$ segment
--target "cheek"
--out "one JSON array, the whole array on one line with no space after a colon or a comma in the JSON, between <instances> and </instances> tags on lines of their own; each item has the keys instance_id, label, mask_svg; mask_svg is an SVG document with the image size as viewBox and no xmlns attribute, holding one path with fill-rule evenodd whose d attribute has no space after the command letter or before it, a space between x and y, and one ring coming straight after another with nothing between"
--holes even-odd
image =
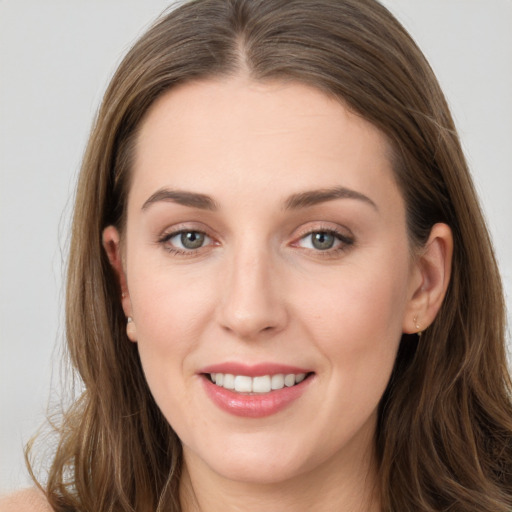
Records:
<instances>
[{"instance_id":1,"label":"cheek","mask_svg":"<svg viewBox=\"0 0 512 512\"><path fill-rule=\"evenodd\" d=\"M172 272L157 265L150 265L147 260L144 265L133 267L129 287L134 319L136 324L138 349L148 384L157 402L166 415L170 411L185 408L175 407L188 399L181 392L183 379L193 379L195 374L191 364L190 356L196 350L211 317L212 299L209 284L195 276L187 275L187 272Z\"/></svg>"},{"instance_id":2,"label":"cheek","mask_svg":"<svg viewBox=\"0 0 512 512\"><path fill-rule=\"evenodd\" d=\"M375 259L375 263L366 265L362 263L348 266L340 271L335 270L320 280L313 280L296 289L295 295L306 297L300 316L310 319L319 334L324 330L330 331L328 338L352 340L356 346L374 345L378 339L385 339L390 335L399 336L406 307L408 287L407 261L386 264L386 260Z\"/></svg>"},{"instance_id":3,"label":"cheek","mask_svg":"<svg viewBox=\"0 0 512 512\"><path fill-rule=\"evenodd\" d=\"M407 272L407 263L386 265L384 260L379 264L355 266L342 272L331 275L324 286L309 286L309 299L297 314L301 318L303 330L308 330L318 349L324 356L333 387L332 396L340 402L336 409L355 410L372 409L379 401L391 374L402 332L403 318L407 301ZM304 295L304 290L297 290L297 294Z\"/></svg>"},{"instance_id":4,"label":"cheek","mask_svg":"<svg viewBox=\"0 0 512 512\"><path fill-rule=\"evenodd\" d=\"M204 275L200 276L186 270L173 271L160 265L152 265L148 262L133 269L132 276L136 276L129 284L130 293L134 317L137 323L138 337L155 345L160 345L162 350L168 349L174 351L179 350L180 345L190 345L191 338L201 330L204 325L205 317L209 312L213 301L211 295L212 288L208 283Z\"/></svg>"},{"instance_id":5,"label":"cheek","mask_svg":"<svg viewBox=\"0 0 512 512\"><path fill-rule=\"evenodd\" d=\"M163 277L156 279L149 273L146 280L141 276L140 282L133 285L134 301L133 305L137 331L137 344L143 370L150 390L155 401L170 425L180 434L187 433L194 424L196 429L203 420L192 412L199 409L194 405L195 395L186 391L195 387L195 375L191 362L191 355L197 350L205 323L204 319L207 306L204 295L199 294L193 285L184 285Z\"/></svg>"}]
</instances>

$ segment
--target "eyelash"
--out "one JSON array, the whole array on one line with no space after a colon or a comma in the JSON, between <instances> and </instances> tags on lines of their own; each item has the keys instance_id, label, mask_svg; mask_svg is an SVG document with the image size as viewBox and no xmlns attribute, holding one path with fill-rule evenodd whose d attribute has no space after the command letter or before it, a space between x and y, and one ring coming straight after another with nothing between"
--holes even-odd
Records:
<instances>
[{"instance_id":1,"label":"eyelash","mask_svg":"<svg viewBox=\"0 0 512 512\"><path fill-rule=\"evenodd\" d=\"M179 256L193 256L209 245L216 245L212 237L208 236L204 231L191 229L181 229L166 233L158 239L158 243L164 247L169 253ZM324 250L320 249L302 247L304 250L313 252L320 257L335 257L336 255L349 249L355 242L354 238L330 227L326 228L320 227L305 232L290 245L301 249L300 242L316 234L321 234L335 237L335 243L339 242L338 246L333 248L328 248ZM206 240L211 240L208 245L201 245L200 247L192 249L181 249L169 243L173 238L187 233L192 234L192 233L204 236Z\"/></svg>"},{"instance_id":2,"label":"eyelash","mask_svg":"<svg viewBox=\"0 0 512 512\"><path fill-rule=\"evenodd\" d=\"M169 241L178 236L189 233L190 234L192 233L202 235L209 240L213 240L212 237L208 236L204 231L191 229L179 229L179 230L166 233L160 238L159 237L158 243L164 246L165 250L172 254L180 256L192 256L205 247L204 244L196 249L182 249L170 244Z\"/></svg>"},{"instance_id":3,"label":"eyelash","mask_svg":"<svg viewBox=\"0 0 512 512\"><path fill-rule=\"evenodd\" d=\"M302 248L306 250L314 252L315 256L326 257L335 257L341 253L347 251L355 242L354 238L331 227L318 227L305 232L294 242L291 245L295 247L300 247L300 242L305 240L309 237L320 234L334 237L334 245L338 242L338 246L322 250L314 248Z\"/></svg>"}]
</instances>

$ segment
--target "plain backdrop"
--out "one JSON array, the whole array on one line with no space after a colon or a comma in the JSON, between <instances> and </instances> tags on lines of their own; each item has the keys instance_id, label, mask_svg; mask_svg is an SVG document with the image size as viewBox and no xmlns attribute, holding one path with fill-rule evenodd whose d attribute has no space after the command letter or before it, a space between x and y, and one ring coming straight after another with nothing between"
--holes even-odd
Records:
<instances>
[{"instance_id":1,"label":"plain backdrop","mask_svg":"<svg viewBox=\"0 0 512 512\"><path fill-rule=\"evenodd\" d=\"M44 419L48 399L60 396L59 362L63 340L63 279L75 182L90 126L109 78L127 49L169 2L159 0L0 0L0 493L29 484L21 447ZM450 103L494 239L507 293L509 313L512 306L512 0L384 0L386 4L410 31L431 62Z\"/></svg>"}]
</instances>

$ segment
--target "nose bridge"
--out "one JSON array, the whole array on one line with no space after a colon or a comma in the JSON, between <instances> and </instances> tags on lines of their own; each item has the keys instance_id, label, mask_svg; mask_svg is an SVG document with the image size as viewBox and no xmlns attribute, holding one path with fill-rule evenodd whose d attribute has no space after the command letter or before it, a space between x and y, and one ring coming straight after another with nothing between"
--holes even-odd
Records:
<instances>
[{"instance_id":1,"label":"nose bridge","mask_svg":"<svg viewBox=\"0 0 512 512\"><path fill-rule=\"evenodd\" d=\"M225 275L222 284L223 290L220 308L220 320L222 327L243 338L252 338L263 332L278 331L283 328L286 322L286 310L279 284L280 279L276 269L275 258L271 250L260 241L248 237L233 248L230 260L226 265Z\"/></svg>"}]
</instances>

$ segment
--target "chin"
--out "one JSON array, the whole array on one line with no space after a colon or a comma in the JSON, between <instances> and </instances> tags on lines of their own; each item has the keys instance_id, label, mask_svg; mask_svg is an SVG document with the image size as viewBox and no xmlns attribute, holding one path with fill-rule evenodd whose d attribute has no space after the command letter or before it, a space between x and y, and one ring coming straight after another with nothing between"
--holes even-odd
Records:
<instances>
[{"instance_id":1,"label":"chin","mask_svg":"<svg viewBox=\"0 0 512 512\"><path fill-rule=\"evenodd\" d=\"M282 436L271 436L271 439L263 439L258 435L250 439L243 436L230 436L225 443L217 442L214 450L207 446L192 453L186 447L184 451L186 463L196 463L200 461L208 466L209 470L226 479L251 484L268 485L280 483L294 478L314 468L321 461L307 455L304 442L292 441Z\"/></svg>"},{"instance_id":2,"label":"chin","mask_svg":"<svg viewBox=\"0 0 512 512\"><path fill-rule=\"evenodd\" d=\"M307 472L307 468L303 467L299 464L282 463L281 461L264 461L250 462L240 458L233 464L224 464L210 467L223 478L230 480L253 485L266 485L281 484Z\"/></svg>"}]
</instances>

